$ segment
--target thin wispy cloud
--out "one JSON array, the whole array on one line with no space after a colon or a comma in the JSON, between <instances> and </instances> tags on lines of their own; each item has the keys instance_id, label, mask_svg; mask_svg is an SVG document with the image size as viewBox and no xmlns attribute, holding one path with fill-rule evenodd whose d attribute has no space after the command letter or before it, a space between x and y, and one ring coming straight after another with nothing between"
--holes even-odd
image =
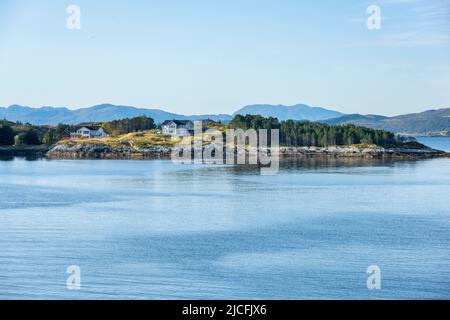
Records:
<instances>
[{"instance_id":1,"label":"thin wispy cloud","mask_svg":"<svg viewBox=\"0 0 450 320\"><path fill-rule=\"evenodd\" d=\"M432 1L422 2L418 5L411 8L411 12L415 12L420 16L425 18L438 17L444 17L449 18L450 16L450 2L448 1L441 1L435 0L437 1Z\"/></svg>"},{"instance_id":2,"label":"thin wispy cloud","mask_svg":"<svg viewBox=\"0 0 450 320\"><path fill-rule=\"evenodd\" d=\"M442 45L450 43L450 36L445 34L428 34L423 32L417 31L413 31L411 32L399 33L387 35L381 39L381 43L388 45L399 46L417 46L438 45Z\"/></svg>"},{"instance_id":3,"label":"thin wispy cloud","mask_svg":"<svg viewBox=\"0 0 450 320\"><path fill-rule=\"evenodd\" d=\"M417 3L425 1L423 0L380 0L382 1L377 1L375 2L379 5L391 5L406 4Z\"/></svg>"},{"instance_id":4,"label":"thin wispy cloud","mask_svg":"<svg viewBox=\"0 0 450 320\"><path fill-rule=\"evenodd\" d=\"M446 45L450 44L450 1L446 0L382 0L380 1L366 2L367 5L375 4L381 7L381 13L382 29L377 36L374 37L374 32L366 34L367 39L360 39L351 44L351 46L362 45L407 46L427 46ZM347 22L365 25L367 20L367 16L350 19ZM389 18L385 16L389 14Z\"/></svg>"}]
</instances>

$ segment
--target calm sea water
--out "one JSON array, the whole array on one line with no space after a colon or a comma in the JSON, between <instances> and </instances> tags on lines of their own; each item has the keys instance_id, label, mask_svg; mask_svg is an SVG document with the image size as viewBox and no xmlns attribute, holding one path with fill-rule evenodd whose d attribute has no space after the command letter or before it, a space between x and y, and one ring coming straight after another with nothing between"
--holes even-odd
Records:
<instances>
[{"instance_id":1,"label":"calm sea water","mask_svg":"<svg viewBox=\"0 0 450 320\"><path fill-rule=\"evenodd\" d=\"M421 143L426 145L432 148L445 151L450 152L450 137L418 137L417 140Z\"/></svg>"},{"instance_id":2,"label":"calm sea water","mask_svg":"<svg viewBox=\"0 0 450 320\"><path fill-rule=\"evenodd\" d=\"M450 299L450 158L414 161L308 160L286 162L276 176L261 176L256 168L240 166L176 165L168 161L29 161L16 159L0 163L0 299L181 299L367 299L402 298L411 299ZM66 290L66 268L77 264L81 269L81 291ZM382 290L368 290L366 270L371 264L381 267Z\"/></svg>"}]
</instances>

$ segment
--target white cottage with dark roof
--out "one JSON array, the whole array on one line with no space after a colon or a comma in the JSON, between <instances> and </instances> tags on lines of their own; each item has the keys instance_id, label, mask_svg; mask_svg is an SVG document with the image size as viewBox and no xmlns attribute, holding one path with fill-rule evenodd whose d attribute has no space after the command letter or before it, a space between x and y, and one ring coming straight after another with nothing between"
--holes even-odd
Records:
<instances>
[{"instance_id":1,"label":"white cottage with dark roof","mask_svg":"<svg viewBox=\"0 0 450 320\"><path fill-rule=\"evenodd\" d=\"M177 136L183 136L190 135L189 131L195 130L194 129L194 125L192 121L188 120L168 120L163 122L161 126L162 128L162 134L166 135Z\"/></svg>"},{"instance_id":2,"label":"white cottage with dark roof","mask_svg":"<svg viewBox=\"0 0 450 320\"><path fill-rule=\"evenodd\" d=\"M76 132L72 133L71 136L72 138L93 139L100 139L104 138L108 136L104 130L101 126L81 126L77 128Z\"/></svg>"}]
</instances>

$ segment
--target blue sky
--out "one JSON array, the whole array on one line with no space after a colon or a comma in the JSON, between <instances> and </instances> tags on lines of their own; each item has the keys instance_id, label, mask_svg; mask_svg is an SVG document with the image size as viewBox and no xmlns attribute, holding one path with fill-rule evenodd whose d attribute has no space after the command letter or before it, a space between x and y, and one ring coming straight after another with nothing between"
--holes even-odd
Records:
<instances>
[{"instance_id":1,"label":"blue sky","mask_svg":"<svg viewBox=\"0 0 450 320\"><path fill-rule=\"evenodd\" d=\"M231 113L244 105L258 103L287 104L305 103L314 106L324 106L348 113L367 113L393 115L450 106L450 0L320 1L257 0L186 1L177 0L151 1L110 1L0 0L0 106L12 105L85 107L101 103L109 103L158 108L185 114L216 113ZM370 30L366 27L367 7L374 4L381 8L382 25L380 30ZM73 3L81 8L81 30L68 30L66 9Z\"/></svg>"}]
</instances>

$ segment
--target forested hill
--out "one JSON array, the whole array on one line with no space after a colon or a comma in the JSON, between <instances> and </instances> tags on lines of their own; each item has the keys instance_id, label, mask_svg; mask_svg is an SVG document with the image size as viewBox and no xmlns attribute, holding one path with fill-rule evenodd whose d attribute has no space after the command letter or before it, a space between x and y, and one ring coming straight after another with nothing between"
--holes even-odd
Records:
<instances>
[{"instance_id":1,"label":"forested hill","mask_svg":"<svg viewBox=\"0 0 450 320\"><path fill-rule=\"evenodd\" d=\"M336 125L331 125L315 122L289 120L280 122L278 119L272 117L266 118L260 116L248 115L243 116L238 115L227 125L231 128L254 129L280 129L280 144L286 146L308 146L325 147L335 145L373 144L384 147L403 147L422 148L424 146L416 142L415 138L407 138L400 136L388 131L373 129L352 125L354 124Z\"/></svg>"},{"instance_id":2,"label":"forested hill","mask_svg":"<svg viewBox=\"0 0 450 320\"><path fill-rule=\"evenodd\" d=\"M342 116L345 114L332 110L320 107L313 107L303 104L299 104L291 106L262 104L258 104L256 105L249 105L242 108L235 112L232 116L241 115L259 115L265 117L275 117L280 120L303 120L316 121L329 119Z\"/></svg>"}]
</instances>

